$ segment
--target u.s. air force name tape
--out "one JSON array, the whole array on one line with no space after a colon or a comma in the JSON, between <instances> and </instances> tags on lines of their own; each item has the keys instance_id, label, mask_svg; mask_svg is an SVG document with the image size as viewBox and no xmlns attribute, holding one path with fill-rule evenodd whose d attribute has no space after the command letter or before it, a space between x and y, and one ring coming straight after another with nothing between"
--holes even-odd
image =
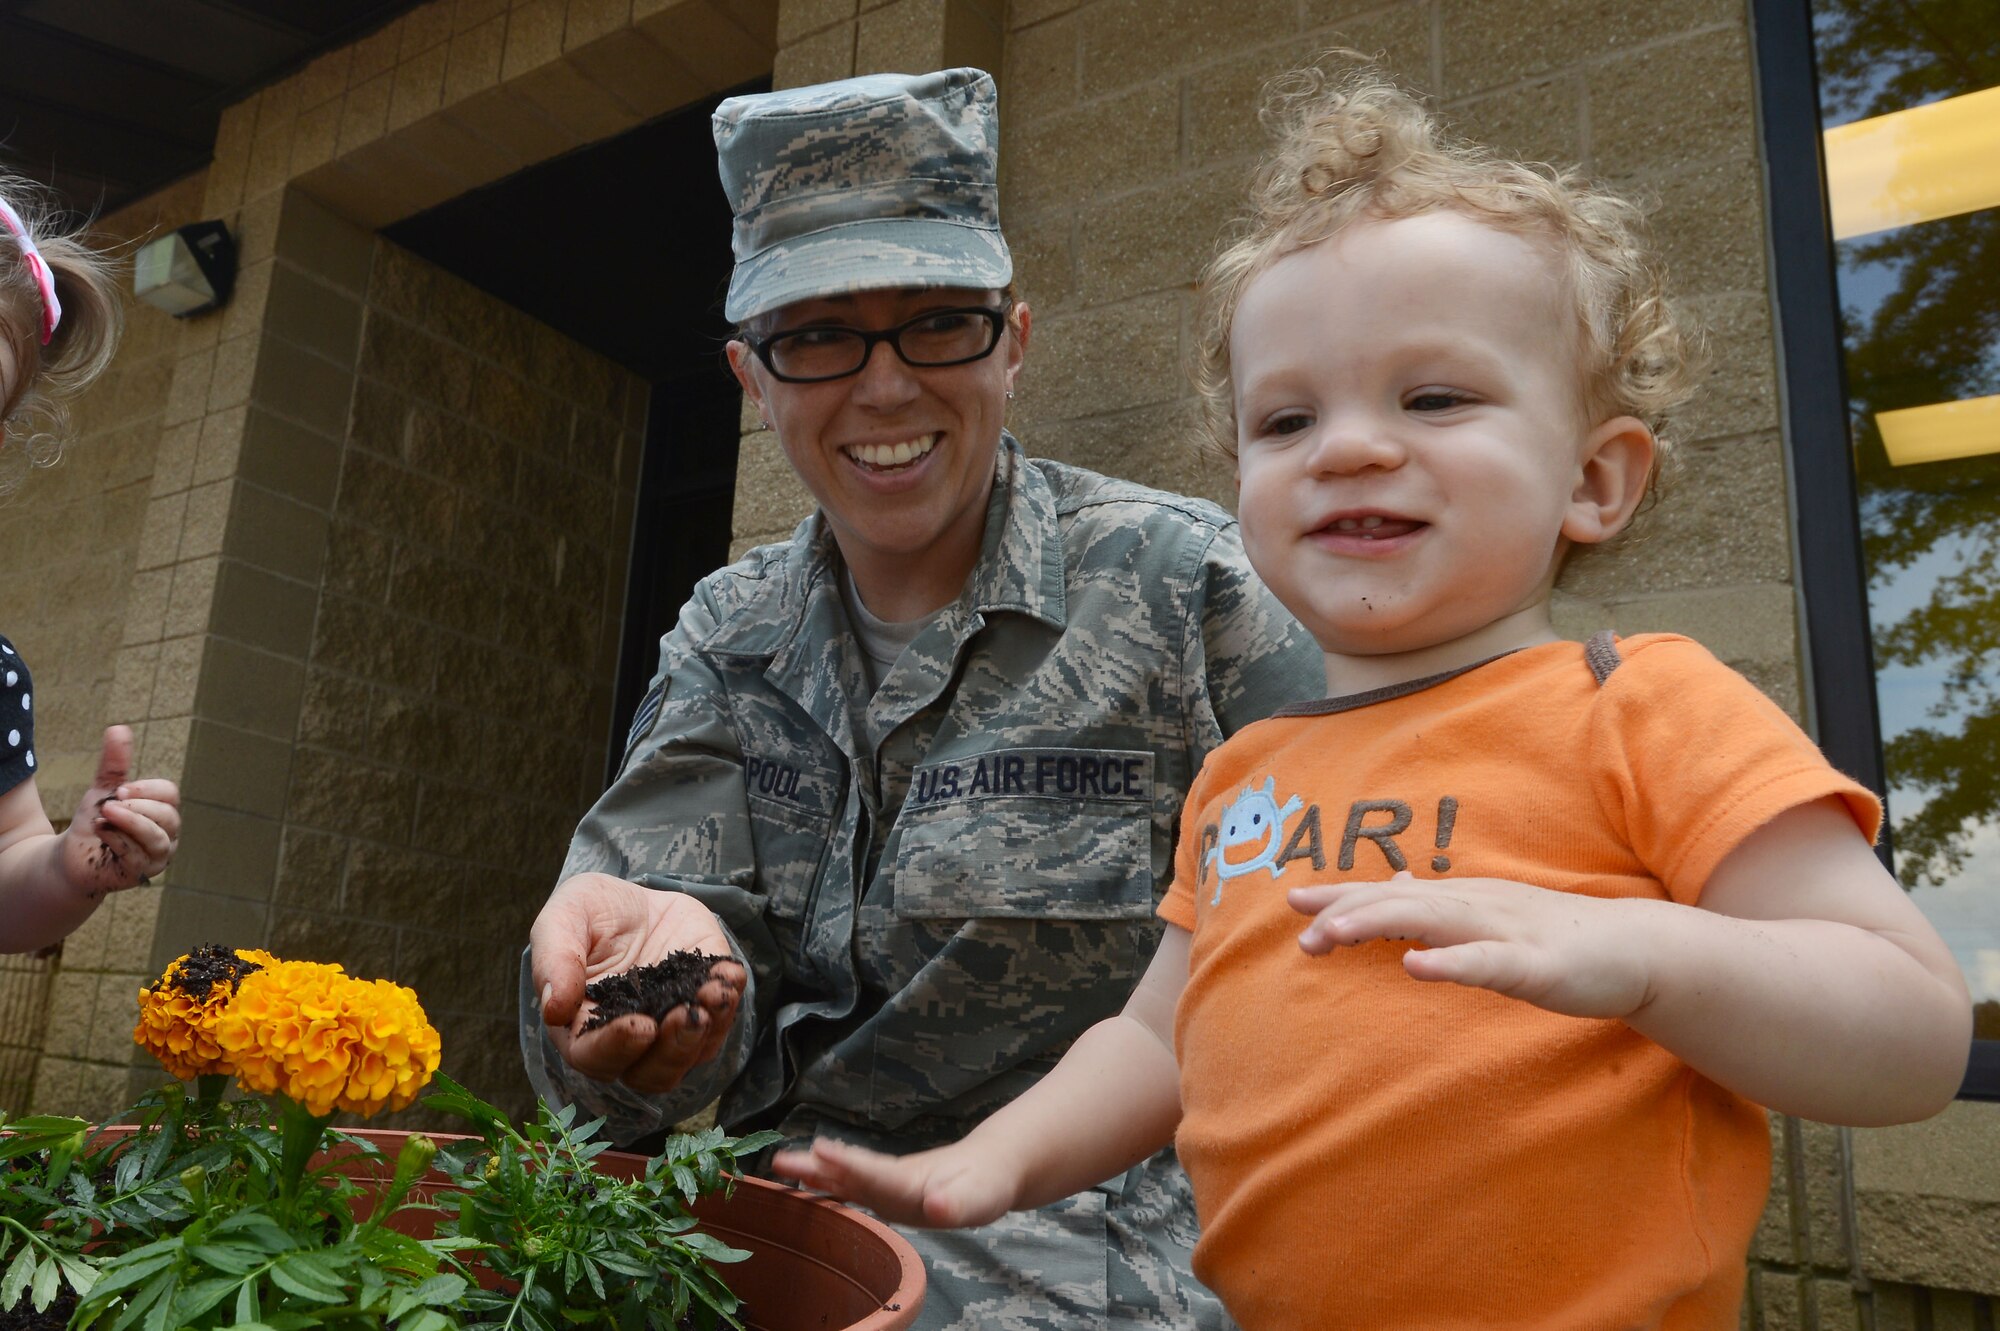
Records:
<instances>
[{"instance_id":1,"label":"u.s. air force name tape","mask_svg":"<svg viewBox=\"0 0 2000 1331\"><path fill-rule=\"evenodd\" d=\"M908 803L917 808L951 801L996 798L1038 798L1081 799L1151 804L1153 797L1153 754L1143 751L1055 748L1012 748L926 763L914 769Z\"/></svg>"}]
</instances>

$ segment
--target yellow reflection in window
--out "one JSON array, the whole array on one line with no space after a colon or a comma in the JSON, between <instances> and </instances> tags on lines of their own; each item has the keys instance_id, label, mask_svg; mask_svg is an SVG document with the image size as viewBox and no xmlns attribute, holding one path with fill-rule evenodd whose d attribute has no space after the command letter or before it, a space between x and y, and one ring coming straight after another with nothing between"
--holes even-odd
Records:
<instances>
[{"instance_id":1,"label":"yellow reflection in window","mask_svg":"<svg viewBox=\"0 0 2000 1331\"><path fill-rule=\"evenodd\" d=\"M2000 395L1996 395L1878 413L1876 419L1890 463L1899 466L1961 458L1986 453L2000 452Z\"/></svg>"},{"instance_id":2,"label":"yellow reflection in window","mask_svg":"<svg viewBox=\"0 0 2000 1331\"><path fill-rule=\"evenodd\" d=\"M1824 133L1829 195L1834 237L1839 239L2000 205L2000 86L1837 127Z\"/></svg>"}]
</instances>

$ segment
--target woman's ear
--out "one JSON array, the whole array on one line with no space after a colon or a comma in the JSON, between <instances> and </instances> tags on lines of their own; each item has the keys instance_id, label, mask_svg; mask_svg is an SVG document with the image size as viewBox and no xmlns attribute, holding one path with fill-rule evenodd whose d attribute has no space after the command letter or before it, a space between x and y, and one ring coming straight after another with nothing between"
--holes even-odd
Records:
<instances>
[{"instance_id":1,"label":"woman's ear","mask_svg":"<svg viewBox=\"0 0 2000 1331\"><path fill-rule=\"evenodd\" d=\"M725 349L729 367L746 396L750 399L766 429L770 428L770 414L761 389L752 370L755 357L748 344L740 339L731 339Z\"/></svg>"},{"instance_id":2,"label":"woman's ear","mask_svg":"<svg viewBox=\"0 0 2000 1331\"><path fill-rule=\"evenodd\" d=\"M1598 425L1586 439L1573 493L1562 526L1562 536L1577 544L1597 544L1610 540L1627 526L1645 495L1659 447L1651 429L1636 417L1620 416Z\"/></svg>"},{"instance_id":3,"label":"woman's ear","mask_svg":"<svg viewBox=\"0 0 2000 1331\"><path fill-rule=\"evenodd\" d=\"M1017 301L1011 310L1008 325L1013 334L1007 352L1007 361L1005 373L1005 388L1010 394L1016 389L1016 383L1022 367L1031 333L1032 315L1029 305L1024 301Z\"/></svg>"}]
</instances>

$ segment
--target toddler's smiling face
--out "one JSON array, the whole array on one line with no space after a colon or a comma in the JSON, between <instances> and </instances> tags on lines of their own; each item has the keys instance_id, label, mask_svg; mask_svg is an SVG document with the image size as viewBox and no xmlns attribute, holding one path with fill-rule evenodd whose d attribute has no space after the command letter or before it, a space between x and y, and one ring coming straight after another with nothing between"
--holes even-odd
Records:
<instances>
[{"instance_id":1,"label":"toddler's smiling face","mask_svg":"<svg viewBox=\"0 0 2000 1331\"><path fill-rule=\"evenodd\" d=\"M1463 640L1475 660L1526 641L1487 642L1492 626L1516 624L1527 641L1547 638L1546 602L1566 542L1605 540L1591 460L1602 438L1637 421L1591 422L1586 415L1578 314L1552 247L1449 211L1363 222L1276 262L1249 285L1236 312L1231 342L1238 426L1239 507L1246 547L1256 569L1331 655L1376 656L1432 650Z\"/></svg>"}]
</instances>

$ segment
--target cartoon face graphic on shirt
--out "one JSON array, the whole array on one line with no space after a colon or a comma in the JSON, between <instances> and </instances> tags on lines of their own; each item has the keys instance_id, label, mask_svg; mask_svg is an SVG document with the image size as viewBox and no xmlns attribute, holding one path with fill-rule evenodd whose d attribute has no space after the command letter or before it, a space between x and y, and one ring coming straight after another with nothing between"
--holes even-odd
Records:
<instances>
[{"instance_id":1,"label":"cartoon face graphic on shirt","mask_svg":"<svg viewBox=\"0 0 2000 1331\"><path fill-rule=\"evenodd\" d=\"M1267 867L1275 880L1285 869L1275 862L1284 843L1284 823L1304 806L1297 795L1289 796L1281 808L1275 798L1275 777L1268 777L1261 787L1246 787L1221 813L1219 843L1208 852L1208 865L1217 872L1217 889L1211 905L1220 904L1224 881ZM1240 852L1251 847L1247 856Z\"/></svg>"}]
</instances>

